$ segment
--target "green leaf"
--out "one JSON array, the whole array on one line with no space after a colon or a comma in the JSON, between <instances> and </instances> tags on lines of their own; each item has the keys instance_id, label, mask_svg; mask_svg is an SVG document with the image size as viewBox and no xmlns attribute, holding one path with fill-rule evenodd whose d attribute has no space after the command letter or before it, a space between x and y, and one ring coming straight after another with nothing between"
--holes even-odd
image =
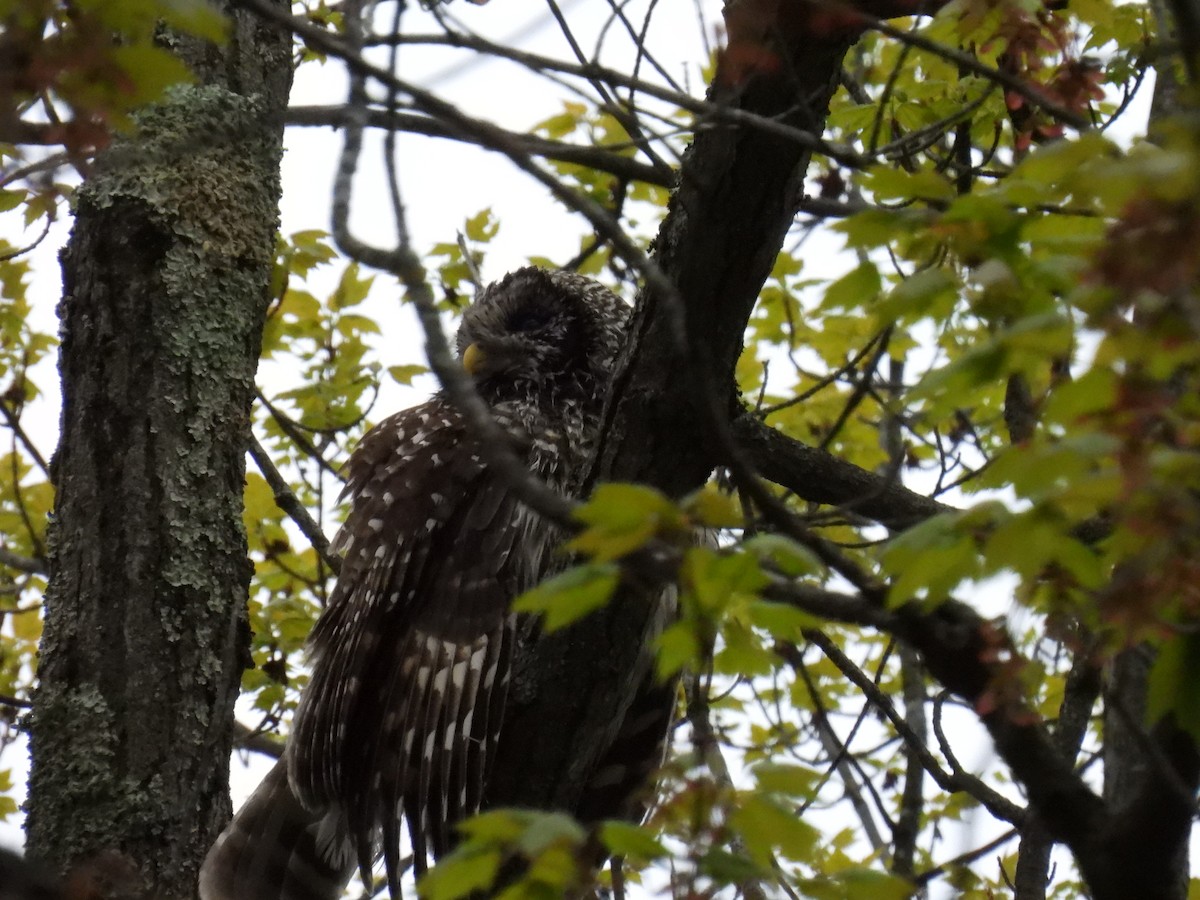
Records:
<instances>
[{"instance_id":1,"label":"green leaf","mask_svg":"<svg viewBox=\"0 0 1200 900\"><path fill-rule=\"evenodd\" d=\"M468 819L459 826L459 830L472 840L488 843L507 844L516 840L525 827L526 821L521 811L507 809L499 809L481 813Z\"/></svg>"},{"instance_id":2,"label":"green leaf","mask_svg":"<svg viewBox=\"0 0 1200 900\"><path fill-rule=\"evenodd\" d=\"M357 263L351 262L345 269L333 294L330 299L331 308L338 310L350 308L359 304L365 299L374 280L373 276L360 277L360 269Z\"/></svg>"},{"instance_id":3,"label":"green leaf","mask_svg":"<svg viewBox=\"0 0 1200 900\"><path fill-rule=\"evenodd\" d=\"M401 365L389 366L387 370L391 378L398 383L407 386L411 386L413 379L419 375L426 374L429 370L427 366L412 364L407 365Z\"/></svg>"},{"instance_id":4,"label":"green leaf","mask_svg":"<svg viewBox=\"0 0 1200 900\"><path fill-rule=\"evenodd\" d=\"M700 859L698 865L700 871L722 883L731 884L741 884L751 880L761 878L768 874L769 868L765 865L756 865L754 861L722 849L718 848L707 851Z\"/></svg>"},{"instance_id":5,"label":"green leaf","mask_svg":"<svg viewBox=\"0 0 1200 900\"><path fill-rule=\"evenodd\" d=\"M676 622L666 628L656 641L656 665L660 680L665 681L684 668L694 666L699 660L701 653L700 644L692 623L686 622Z\"/></svg>"},{"instance_id":6,"label":"green leaf","mask_svg":"<svg viewBox=\"0 0 1200 900\"><path fill-rule=\"evenodd\" d=\"M339 334L349 337L365 334L380 334L380 327L374 319L363 315L343 314L337 318L336 329Z\"/></svg>"},{"instance_id":7,"label":"green leaf","mask_svg":"<svg viewBox=\"0 0 1200 900\"><path fill-rule=\"evenodd\" d=\"M761 865L769 865L773 849L788 860L809 861L813 859L821 838L820 832L813 826L805 822L793 811L760 794L743 795L742 801L732 813L730 819L731 826L742 835L748 854Z\"/></svg>"},{"instance_id":8,"label":"green leaf","mask_svg":"<svg viewBox=\"0 0 1200 900\"><path fill-rule=\"evenodd\" d=\"M773 637L779 640L794 642L802 638L801 631L806 628L820 627L821 622L817 617L786 604L757 599L750 602L747 607L747 616L753 626L764 629Z\"/></svg>"},{"instance_id":9,"label":"green leaf","mask_svg":"<svg viewBox=\"0 0 1200 900\"><path fill-rule=\"evenodd\" d=\"M40 639L42 632L42 619L35 609L27 612L16 613L9 616L10 626L15 637L19 639L36 643Z\"/></svg>"},{"instance_id":10,"label":"green leaf","mask_svg":"<svg viewBox=\"0 0 1200 900\"><path fill-rule=\"evenodd\" d=\"M764 562L768 562L783 575L793 578L819 574L825 567L812 551L788 537L772 533L762 533L743 542L742 547Z\"/></svg>"},{"instance_id":11,"label":"green leaf","mask_svg":"<svg viewBox=\"0 0 1200 900\"><path fill-rule=\"evenodd\" d=\"M668 852L665 846L645 827L622 821L610 820L602 823L600 833L601 839L612 855L625 857L640 861L650 861L666 856Z\"/></svg>"},{"instance_id":12,"label":"green leaf","mask_svg":"<svg viewBox=\"0 0 1200 900\"><path fill-rule=\"evenodd\" d=\"M494 881L503 856L497 848L473 852L461 848L443 859L420 880L417 886L419 895L426 900L453 900L490 887Z\"/></svg>"},{"instance_id":13,"label":"green leaf","mask_svg":"<svg viewBox=\"0 0 1200 900\"><path fill-rule=\"evenodd\" d=\"M659 492L644 486L611 482L598 487L590 500L575 512L575 518L588 527L566 544L568 549L602 562L615 560L641 547L663 530L687 531L687 523L672 502Z\"/></svg>"},{"instance_id":14,"label":"green leaf","mask_svg":"<svg viewBox=\"0 0 1200 900\"><path fill-rule=\"evenodd\" d=\"M844 276L832 283L826 291L821 309L829 311L859 309L871 303L881 290L881 280L878 270L872 262L866 261Z\"/></svg>"},{"instance_id":15,"label":"green leaf","mask_svg":"<svg viewBox=\"0 0 1200 900\"><path fill-rule=\"evenodd\" d=\"M572 623L607 604L620 580L620 567L613 563L588 563L570 568L561 574L549 579L518 597L512 604L513 611L544 614L543 628L552 632Z\"/></svg>"},{"instance_id":16,"label":"green leaf","mask_svg":"<svg viewBox=\"0 0 1200 900\"><path fill-rule=\"evenodd\" d=\"M188 67L177 57L162 48L147 44L131 44L114 48L111 52L113 61L129 75L123 101L133 107L151 103L161 98L165 90L172 85L189 83L194 80L194 76Z\"/></svg>"},{"instance_id":17,"label":"green leaf","mask_svg":"<svg viewBox=\"0 0 1200 900\"><path fill-rule=\"evenodd\" d=\"M25 200L28 192L21 190L0 190L0 212L12 210Z\"/></svg>"},{"instance_id":18,"label":"green leaf","mask_svg":"<svg viewBox=\"0 0 1200 900\"><path fill-rule=\"evenodd\" d=\"M912 322L925 317L945 315L952 309L962 285L952 274L941 268L930 268L918 272L900 282L875 308L875 316L880 325L890 325L900 321Z\"/></svg>"},{"instance_id":19,"label":"green leaf","mask_svg":"<svg viewBox=\"0 0 1200 900\"><path fill-rule=\"evenodd\" d=\"M712 528L732 528L741 527L744 523L743 513L735 498L719 489L711 483L707 483L699 490L685 498L680 505L683 512L696 524Z\"/></svg>"},{"instance_id":20,"label":"green leaf","mask_svg":"<svg viewBox=\"0 0 1200 900\"><path fill-rule=\"evenodd\" d=\"M1002 380L1012 373L1036 369L1044 365L1046 360L1068 356L1074 336L1070 321L1059 314L1028 316L964 353L946 366L927 375L912 392L913 399L939 397L944 404L961 405L961 396L969 396L981 385L990 385Z\"/></svg>"},{"instance_id":21,"label":"green leaf","mask_svg":"<svg viewBox=\"0 0 1200 900\"><path fill-rule=\"evenodd\" d=\"M823 782L823 773L806 766L791 764L770 762L757 764L752 770L759 788L770 793L782 794L787 796L807 798Z\"/></svg>"},{"instance_id":22,"label":"green leaf","mask_svg":"<svg viewBox=\"0 0 1200 900\"><path fill-rule=\"evenodd\" d=\"M588 109L584 104L575 102L563 102L564 112L549 118L535 126L535 130L555 139L564 137L574 132L586 115Z\"/></svg>"},{"instance_id":23,"label":"green leaf","mask_svg":"<svg viewBox=\"0 0 1200 900\"><path fill-rule=\"evenodd\" d=\"M802 879L798 883L805 895L822 900L904 900L914 895L915 890L912 884L904 879L887 873L856 866L846 869L824 878Z\"/></svg>"},{"instance_id":24,"label":"green leaf","mask_svg":"<svg viewBox=\"0 0 1200 900\"><path fill-rule=\"evenodd\" d=\"M1176 723L1196 740L1200 740L1200 634L1184 634L1173 637L1160 648L1150 674L1147 699L1147 717L1152 724L1169 714L1174 714Z\"/></svg>"},{"instance_id":25,"label":"green leaf","mask_svg":"<svg viewBox=\"0 0 1200 900\"><path fill-rule=\"evenodd\" d=\"M941 514L907 530L893 539L883 552L881 561L886 571L893 575L889 591L889 604L896 605L908 602L922 596L933 602L944 600L962 580L978 577L981 573L981 560L974 527L986 528L991 520L977 509L973 519L966 521L961 513ZM991 505L983 504L981 510L991 509Z\"/></svg>"},{"instance_id":26,"label":"green leaf","mask_svg":"<svg viewBox=\"0 0 1200 900\"><path fill-rule=\"evenodd\" d=\"M832 226L833 230L846 234L846 243L849 248L867 249L886 245L926 225L934 212L925 208L910 207L900 210L880 209L874 208L857 213Z\"/></svg>"},{"instance_id":27,"label":"green leaf","mask_svg":"<svg viewBox=\"0 0 1200 900\"><path fill-rule=\"evenodd\" d=\"M1106 576L1106 568L1096 552L1079 541L1070 534L1071 523L1053 517L1046 508L1036 508L998 523L987 539L984 552L988 568L993 571L1007 568L1028 579L1035 579L1049 563L1055 563L1071 574L1083 588L1099 588Z\"/></svg>"},{"instance_id":28,"label":"green leaf","mask_svg":"<svg viewBox=\"0 0 1200 900\"><path fill-rule=\"evenodd\" d=\"M1114 406L1119 386L1116 374L1110 369L1097 367L1084 372L1079 376L1055 387L1049 396L1043 408L1043 414L1049 420L1068 425L1080 425L1084 420Z\"/></svg>"},{"instance_id":29,"label":"green leaf","mask_svg":"<svg viewBox=\"0 0 1200 900\"><path fill-rule=\"evenodd\" d=\"M700 609L709 613L727 608L735 597L756 594L769 582L756 557L747 553L719 551L706 547L693 547L686 551L679 579L697 603Z\"/></svg>"},{"instance_id":30,"label":"green leaf","mask_svg":"<svg viewBox=\"0 0 1200 900\"><path fill-rule=\"evenodd\" d=\"M565 843L574 846L582 844L587 839L587 831L572 817L563 813L527 812L526 826L517 841L518 848L528 856L533 857L544 852L554 844Z\"/></svg>"},{"instance_id":31,"label":"green leaf","mask_svg":"<svg viewBox=\"0 0 1200 900\"><path fill-rule=\"evenodd\" d=\"M160 14L164 22L178 29L217 44L223 44L227 38L232 24L209 0L160 0Z\"/></svg>"},{"instance_id":32,"label":"green leaf","mask_svg":"<svg viewBox=\"0 0 1200 900\"><path fill-rule=\"evenodd\" d=\"M910 173L899 166L887 164L873 167L863 176L863 186L874 195L877 200L896 200L911 201L915 199L946 201L953 199L956 193L952 181L946 176L932 170L922 170Z\"/></svg>"},{"instance_id":33,"label":"green leaf","mask_svg":"<svg viewBox=\"0 0 1200 900\"><path fill-rule=\"evenodd\" d=\"M499 229L499 222L494 216L490 207L467 219L464 230L467 238L472 241L479 243L487 243L495 237Z\"/></svg>"},{"instance_id":34,"label":"green leaf","mask_svg":"<svg viewBox=\"0 0 1200 900\"><path fill-rule=\"evenodd\" d=\"M774 671L778 663L778 658L774 652L763 645L762 639L737 616L729 616L722 621L720 648L714 656L714 671L720 674L743 676L749 677L767 675Z\"/></svg>"},{"instance_id":35,"label":"green leaf","mask_svg":"<svg viewBox=\"0 0 1200 900\"><path fill-rule=\"evenodd\" d=\"M559 842L538 851L530 860L529 866L523 878L512 887L509 892L505 892L496 900L560 900L575 893L571 889L578 881L581 870L574 851L574 845Z\"/></svg>"}]
</instances>

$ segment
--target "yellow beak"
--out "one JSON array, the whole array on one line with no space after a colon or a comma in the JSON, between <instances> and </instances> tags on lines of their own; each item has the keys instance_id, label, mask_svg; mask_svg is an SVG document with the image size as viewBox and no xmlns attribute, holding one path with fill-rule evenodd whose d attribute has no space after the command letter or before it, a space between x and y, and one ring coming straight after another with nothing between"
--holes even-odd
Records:
<instances>
[{"instance_id":1,"label":"yellow beak","mask_svg":"<svg viewBox=\"0 0 1200 900\"><path fill-rule=\"evenodd\" d=\"M486 354L478 343L471 343L465 350L462 357L462 364L464 368L469 374L474 375L480 371L486 362Z\"/></svg>"}]
</instances>

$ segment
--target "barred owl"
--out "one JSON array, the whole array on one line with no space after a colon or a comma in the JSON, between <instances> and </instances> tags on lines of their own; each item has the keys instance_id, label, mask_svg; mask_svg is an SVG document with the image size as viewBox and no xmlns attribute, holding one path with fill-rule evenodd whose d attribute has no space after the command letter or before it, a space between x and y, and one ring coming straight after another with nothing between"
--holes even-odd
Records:
<instances>
[{"instance_id":1,"label":"barred owl","mask_svg":"<svg viewBox=\"0 0 1200 900\"><path fill-rule=\"evenodd\" d=\"M365 437L348 462L349 515L334 545L345 559L335 590L311 637L312 677L302 696L287 752L214 845L200 875L203 900L336 897L357 864L368 871L381 851L393 897L399 891L401 820L406 819L417 872L452 846L454 824L478 810L503 717L515 635L510 601L545 575L559 532L519 503L506 483L489 470L475 437L447 397L436 395L429 401L388 418ZM525 268L484 289L464 315L457 339L461 359L497 422L512 435L529 468L562 492L576 491L596 435L599 413L624 333L628 307L598 283L574 274Z\"/></svg>"}]
</instances>

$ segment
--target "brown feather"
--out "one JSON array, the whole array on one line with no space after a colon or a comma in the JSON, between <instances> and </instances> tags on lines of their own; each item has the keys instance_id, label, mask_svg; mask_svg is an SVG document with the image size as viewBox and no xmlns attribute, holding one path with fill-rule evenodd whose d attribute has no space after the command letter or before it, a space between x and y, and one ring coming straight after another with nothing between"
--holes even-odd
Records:
<instances>
[{"instance_id":1,"label":"brown feather","mask_svg":"<svg viewBox=\"0 0 1200 900\"><path fill-rule=\"evenodd\" d=\"M312 676L298 707L285 760L239 814L209 857L214 871L266 865L285 881L313 871L348 877L355 857L365 871L382 850L390 891L399 896L401 820L407 820L416 871L452 848L456 823L478 810L502 723L513 651L515 622L510 601L545 575L560 533L518 503L508 485L487 469L479 444L447 398L437 397L388 418L363 438L347 465L348 517L333 546L345 557L337 584L311 638ZM489 362L476 377L477 389L532 470L560 490L572 491L581 479L627 316L625 304L599 285L578 275L523 269L488 287L465 313L458 337L460 352L474 344ZM206 900L285 896L255 891L203 894ZM255 840L279 844L271 851L253 849Z\"/></svg>"}]
</instances>

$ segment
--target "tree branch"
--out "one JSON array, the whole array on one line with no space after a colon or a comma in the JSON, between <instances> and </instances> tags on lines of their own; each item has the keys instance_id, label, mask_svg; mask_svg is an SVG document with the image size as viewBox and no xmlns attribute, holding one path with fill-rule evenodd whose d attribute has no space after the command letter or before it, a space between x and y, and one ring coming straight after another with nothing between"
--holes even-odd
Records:
<instances>
[{"instance_id":1,"label":"tree branch","mask_svg":"<svg viewBox=\"0 0 1200 900\"><path fill-rule=\"evenodd\" d=\"M4 547L0 547L0 564L16 570L32 574L46 574L48 570L47 564L43 559L27 557L15 553Z\"/></svg>"},{"instance_id":2,"label":"tree branch","mask_svg":"<svg viewBox=\"0 0 1200 900\"><path fill-rule=\"evenodd\" d=\"M250 727L239 721L234 721L234 746L262 754L277 760L283 756L285 745L283 741Z\"/></svg>"},{"instance_id":3,"label":"tree branch","mask_svg":"<svg viewBox=\"0 0 1200 900\"><path fill-rule=\"evenodd\" d=\"M248 448L249 453L264 478L272 489L276 505L291 518L323 560L335 574L340 572L342 560L332 549L319 524L315 522L275 467L270 458L255 436L251 435Z\"/></svg>"},{"instance_id":4,"label":"tree branch","mask_svg":"<svg viewBox=\"0 0 1200 900\"><path fill-rule=\"evenodd\" d=\"M963 792L972 796L1000 820L1018 824L1024 820L1027 811L995 791L980 780L963 771L946 772L905 718L898 713L889 697L869 678L824 634L814 629L804 631L804 637L817 646L887 719L900 737L919 759L924 768L941 788L949 793ZM795 666L794 655L788 654L785 658Z\"/></svg>"},{"instance_id":5,"label":"tree branch","mask_svg":"<svg viewBox=\"0 0 1200 900\"><path fill-rule=\"evenodd\" d=\"M731 422L734 436L759 474L768 480L787 488L806 501L837 506L880 523L894 531L903 530L940 513L956 511L951 507L911 491L895 480L876 475L826 452L792 439L750 414L740 414Z\"/></svg>"},{"instance_id":6,"label":"tree branch","mask_svg":"<svg viewBox=\"0 0 1200 900\"><path fill-rule=\"evenodd\" d=\"M1087 651L1078 654L1067 678L1054 735L1055 740L1065 757L1073 761L1078 756L1101 685L1100 669ZM1022 830L1017 866L1014 875L1015 897L1019 900L1040 900L1045 897L1053 839L1039 819L1034 815Z\"/></svg>"},{"instance_id":7,"label":"tree branch","mask_svg":"<svg viewBox=\"0 0 1200 900\"><path fill-rule=\"evenodd\" d=\"M621 179L671 187L675 178L675 170L668 166L646 164L600 147L575 145L531 135L508 132L511 141L520 146L526 154L585 166L609 173ZM371 108L365 112L365 124L370 127L459 141L492 150L497 149L477 135L457 130L444 121L425 115ZM345 127L350 120L350 111L345 105L332 106L304 106L290 108L287 118L287 125L306 126Z\"/></svg>"}]
</instances>

